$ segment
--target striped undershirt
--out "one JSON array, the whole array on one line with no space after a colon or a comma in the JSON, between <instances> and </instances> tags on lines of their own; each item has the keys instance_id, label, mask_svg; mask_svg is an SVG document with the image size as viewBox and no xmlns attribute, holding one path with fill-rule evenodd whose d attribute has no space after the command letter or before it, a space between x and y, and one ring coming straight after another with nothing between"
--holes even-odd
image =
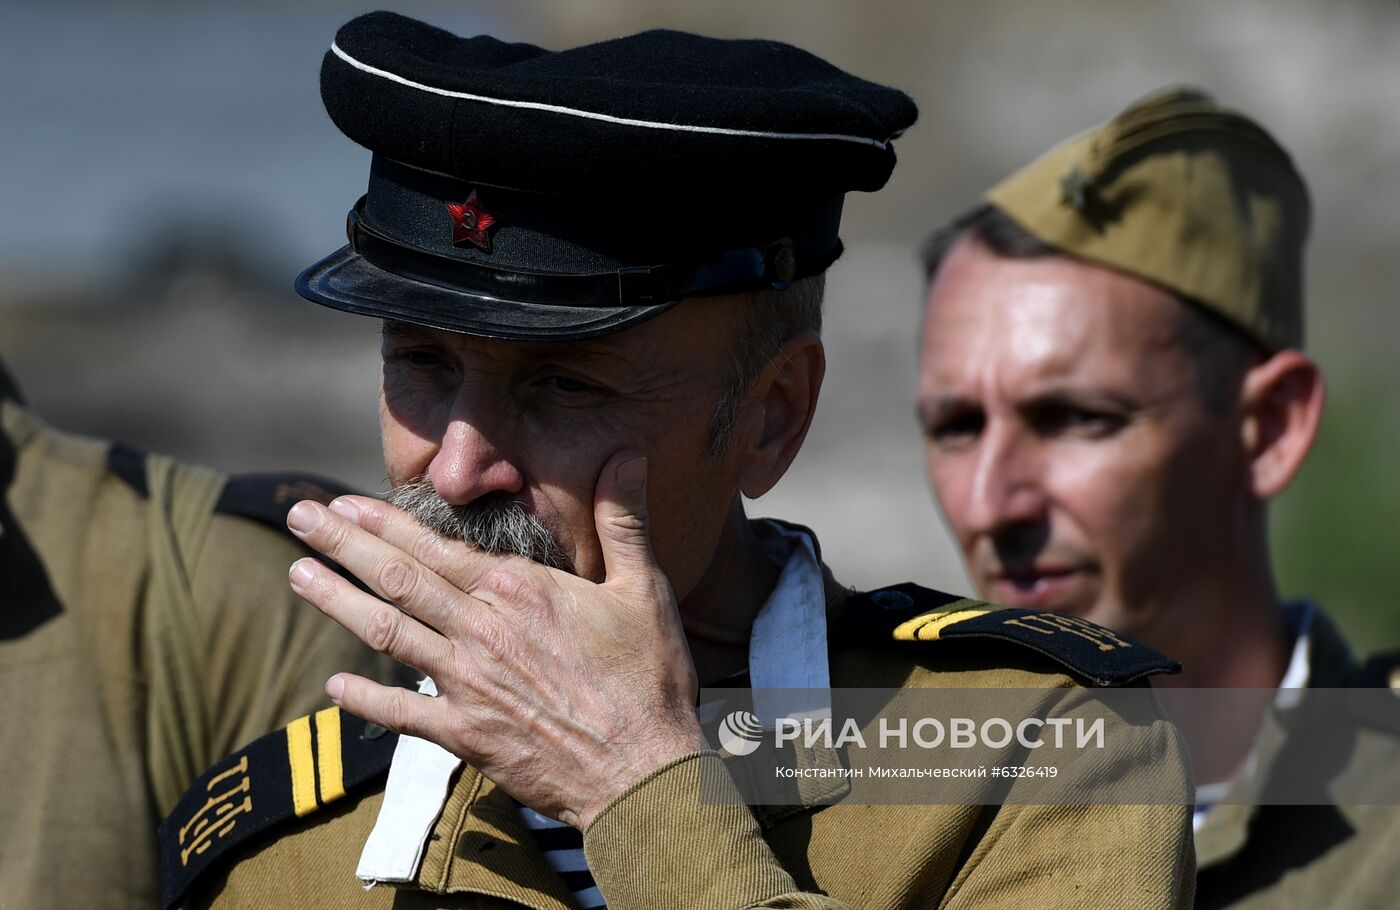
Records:
<instances>
[{"instance_id":1,"label":"striped undershirt","mask_svg":"<svg viewBox=\"0 0 1400 910\"><path fill-rule=\"evenodd\" d=\"M605 902L587 866L584 854L582 832L571 826L543 815L521 804L519 810L521 819L529 829L550 868L554 870L573 894L578 906L584 910L606 907Z\"/></svg>"},{"instance_id":2,"label":"striped undershirt","mask_svg":"<svg viewBox=\"0 0 1400 910\"><path fill-rule=\"evenodd\" d=\"M573 895L580 910L593 910L606 907L606 903L587 865L583 845L583 834L574 827L543 815L524 805L518 805L521 819L530 832L549 866L558 874ZM703 728L715 720L714 713L724 702L717 700L698 705L696 711ZM741 672L716 683L714 687L729 688L748 688L750 684L748 671Z\"/></svg>"}]
</instances>

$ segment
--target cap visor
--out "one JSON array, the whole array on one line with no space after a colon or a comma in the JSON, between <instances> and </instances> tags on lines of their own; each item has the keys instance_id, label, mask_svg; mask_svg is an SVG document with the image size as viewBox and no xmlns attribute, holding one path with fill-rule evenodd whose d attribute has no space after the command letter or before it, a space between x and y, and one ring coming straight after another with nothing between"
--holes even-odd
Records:
<instances>
[{"instance_id":1,"label":"cap visor","mask_svg":"<svg viewBox=\"0 0 1400 910\"><path fill-rule=\"evenodd\" d=\"M477 295L405 278L374 265L346 245L307 269L296 278L295 291L309 300L335 309L486 338L523 341L572 340L616 333L658 315L674 306L676 302L639 306L599 307L542 304Z\"/></svg>"}]
</instances>

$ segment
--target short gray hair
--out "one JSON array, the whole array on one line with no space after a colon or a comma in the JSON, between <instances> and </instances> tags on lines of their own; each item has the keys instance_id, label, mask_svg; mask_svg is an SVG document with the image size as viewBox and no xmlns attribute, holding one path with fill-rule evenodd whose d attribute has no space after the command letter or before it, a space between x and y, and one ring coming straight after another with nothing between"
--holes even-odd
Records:
<instances>
[{"instance_id":1,"label":"short gray hair","mask_svg":"<svg viewBox=\"0 0 1400 910\"><path fill-rule=\"evenodd\" d=\"M719 458L726 451L732 435L739 410L757 379L788 340L805 331L821 333L825 287L825 273L798 280L783 290L767 288L743 294L734 309L735 350L723 391L715 406L709 429L709 448L712 455Z\"/></svg>"}]
</instances>

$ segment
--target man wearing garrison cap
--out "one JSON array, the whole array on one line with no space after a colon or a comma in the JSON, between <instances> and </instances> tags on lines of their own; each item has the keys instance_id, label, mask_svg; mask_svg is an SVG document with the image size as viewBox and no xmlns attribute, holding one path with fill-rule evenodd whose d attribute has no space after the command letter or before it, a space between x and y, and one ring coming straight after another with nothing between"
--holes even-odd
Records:
<instances>
[{"instance_id":1,"label":"man wearing garrison cap","mask_svg":"<svg viewBox=\"0 0 1400 910\"><path fill-rule=\"evenodd\" d=\"M1316 690L1371 686L1400 688L1395 656L1358 664L1321 606L1279 598L1269 563L1267 507L1299 470L1316 436L1324 403L1319 367L1303 353L1303 249L1309 222L1308 193L1288 154L1259 124L1194 90L1171 90L1147 97L1109 122L1059 146L991 189L977 208L933 234L924 250L928 287L919 393L930 480L982 596L999 603L1075 614L1139 638L1185 665L1170 685L1203 689L1252 688L1264 698L1192 698L1188 732L1197 778L1198 907L1371 907L1392 901L1400 882L1400 808L1336 805L1347 770L1400 768L1392 712L1363 717Z\"/></svg>"},{"instance_id":2,"label":"man wearing garrison cap","mask_svg":"<svg viewBox=\"0 0 1400 910\"><path fill-rule=\"evenodd\" d=\"M556 53L482 36L465 39L390 13L360 17L341 28L322 68L322 95L337 126L374 152L367 193L349 212L349 244L302 274L296 287L312 301L383 320L381 419L391 502L355 497L296 506L289 526L366 583L362 592L308 559L292 566L291 585L326 615L427 675L419 694L339 674L327 684L334 706L233 754L199 781L164 825L167 904L297 907L658 908L1188 907L1193 870L1186 805L842 805L843 785L801 788L790 805L747 808L721 754L708 748L696 711L697 685L819 690L876 685L1074 690L1086 680L1137 684L1171 662L1120 639L1102 657L1088 625L1074 636L1005 629L977 646L900 632L932 625L921 614L1018 619L912 585L857 595L832 580L810 530L746 518L742 502L777 483L802 444L823 378L822 275L842 251L837 232L844 193L882 187L895 163L891 141L916 118L912 101L787 45L654 31ZM1155 710L1129 737L1112 740L1100 768L1129 787L1155 776L1186 782L1179 738ZM814 770L836 770L837 754L804 753Z\"/></svg>"}]
</instances>

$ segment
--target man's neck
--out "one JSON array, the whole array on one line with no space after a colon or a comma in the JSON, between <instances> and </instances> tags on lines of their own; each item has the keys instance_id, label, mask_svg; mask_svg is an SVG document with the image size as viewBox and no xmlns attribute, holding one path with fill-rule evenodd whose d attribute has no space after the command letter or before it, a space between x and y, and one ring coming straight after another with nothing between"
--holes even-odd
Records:
<instances>
[{"instance_id":1,"label":"man's neck","mask_svg":"<svg viewBox=\"0 0 1400 910\"><path fill-rule=\"evenodd\" d=\"M1184 672L1163 680L1166 685L1183 688L1273 688L1279 685L1286 670L1294 641L1280 601L1273 595L1248 603L1227 598L1203 607L1191 619L1182 623L1187 632L1171 642L1149 643L1182 662Z\"/></svg>"},{"instance_id":2,"label":"man's neck","mask_svg":"<svg viewBox=\"0 0 1400 910\"><path fill-rule=\"evenodd\" d=\"M1199 785L1234 780L1243 769L1289 663L1295 640L1280 602L1270 585L1252 597L1223 595L1211 603L1199 602L1199 611L1192 617L1179 617L1179 627L1189 631L1168 652L1183 663L1183 673L1159 679L1158 685L1169 689L1238 690L1233 692L1192 692L1179 695L1184 710L1175 714L1192 750L1195 777ZM1170 691L1162 694L1170 710L1174 699Z\"/></svg>"},{"instance_id":3,"label":"man's neck","mask_svg":"<svg viewBox=\"0 0 1400 910\"><path fill-rule=\"evenodd\" d=\"M682 621L700 684L708 685L746 669L750 636L754 620L776 585L781 571L768 557L740 505L736 500L710 566L695 589L688 594L681 606Z\"/></svg>"}]
</instances>

